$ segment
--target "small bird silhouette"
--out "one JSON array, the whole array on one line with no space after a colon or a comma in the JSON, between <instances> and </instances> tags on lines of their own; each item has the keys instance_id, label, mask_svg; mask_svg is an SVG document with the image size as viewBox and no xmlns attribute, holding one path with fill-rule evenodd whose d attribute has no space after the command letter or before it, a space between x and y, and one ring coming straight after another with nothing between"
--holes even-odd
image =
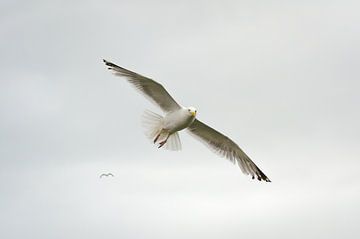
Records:
<instances>
[{"instance_id":1,"label":"small bird silhouette","mask_svg":"<svg viewBox=\"0 0 360 239\"><path fill-rule=\"evenodd\" d=\"M105 176L106 177L110 176L114 177L115 176L111 173L106 173L108 174L104 173L100 175L100 179L101 178Z\"/></svg>"}]
</instances>

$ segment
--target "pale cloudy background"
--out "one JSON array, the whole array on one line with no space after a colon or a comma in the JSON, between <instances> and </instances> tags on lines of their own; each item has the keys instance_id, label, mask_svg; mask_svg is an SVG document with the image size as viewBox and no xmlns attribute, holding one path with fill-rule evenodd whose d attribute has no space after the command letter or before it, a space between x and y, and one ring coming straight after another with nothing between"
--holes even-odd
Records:
<instances>
[{"instance_id":1,"label":"pale cloudy background","mask_svg":"<svg viewBox=\"0 0 360 239\"><path fill-rule=\"evenodd\" d=\"M360 19L358 1L99 1L30 1L0 0L0 238L12 239L29 238L135 238L358 238L360 215L360 128L359 95ZM125 80L111 75L101 62L102 57L160 81L182 105L198 107L199 118L233 138L274 182L268 183L254 181L243 175L237 167L214 154L186 133L182 133L183 152L160 151L146 140L140 126L141 113L147 108L160 112L129 86ZM112 172L116 177L99 179L102 172Z\"/></svg>"}]
</instances>

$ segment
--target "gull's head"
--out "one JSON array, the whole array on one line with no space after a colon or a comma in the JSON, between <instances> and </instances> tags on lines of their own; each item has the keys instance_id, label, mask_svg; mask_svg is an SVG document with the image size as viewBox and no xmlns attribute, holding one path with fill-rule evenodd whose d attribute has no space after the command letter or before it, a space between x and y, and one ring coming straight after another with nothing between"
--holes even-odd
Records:
<instances>
[{"instance_id":1,"label":"gull's head","mask_svg":"<svg viewBox=\"0 0 360 239\"><path fill-rule=\"evenodd\" d=\"M188 107L187 110L191 116L196 117L197 109L193 107Z\"/></svg>"}]
</instances>

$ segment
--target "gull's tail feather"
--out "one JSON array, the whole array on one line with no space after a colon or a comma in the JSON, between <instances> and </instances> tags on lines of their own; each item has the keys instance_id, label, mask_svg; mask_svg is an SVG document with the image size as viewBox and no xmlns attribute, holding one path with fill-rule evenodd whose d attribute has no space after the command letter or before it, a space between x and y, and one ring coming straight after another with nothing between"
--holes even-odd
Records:
<instances>
[{"instance_id":1,"label":"gull's tail feather","mask_svg":"<svg viewBox=\"0 0 360 239\"><path fill-rule=\"evenodd\" d=\"M154 143L159 143L162 147L162 142L166 141L165 145L164 143L164 148L168 150L178 151L181 150L181 142L178 133L176 132L172 134L169 134L169 132L163 129L163 117L149 110L146 110L143 115L142 120L142 124L145 130L145 135Z\"/></svg>"},{"instance_id":2,"label":"gull's tail feather","mask_svg":"<svg viewBox=\"0 0 360 239\"><path fill-rule=\"evenodd\" d=\"M171 134L168 139L165 145L165 149L175 151L180 151L182 147L181 144L180 138L178 132L174 132L176 133Z\"/></svg>"},{"instance_id":3,"label":"gull's tail feather","mask_svg":"<svg viewBox=\"0 0 360 239\"><path fill-rule=\"evenodd\" d=\"M145 110L142 117L142 124L145 130L145 135L151 140L155 143L159 140L160 140L160 137L157 136L162 133L163 121L163 117L149 110Z\"/></svg>"}]
</instances>

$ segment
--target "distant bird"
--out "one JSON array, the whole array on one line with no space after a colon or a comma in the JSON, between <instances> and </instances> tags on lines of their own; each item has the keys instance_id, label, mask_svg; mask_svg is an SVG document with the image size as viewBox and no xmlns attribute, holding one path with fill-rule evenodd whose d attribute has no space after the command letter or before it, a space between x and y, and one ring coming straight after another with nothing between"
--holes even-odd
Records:
<instances>
[{"instance_id":1,"label":"distant bird","mask_svg":"<svg viewBox=\"0 0 360 239\"><path fill-rule=\"evenodd\" d=\"M165 146L166 149L173 150L181 150L181 144L178 131L185 129L209 147L215 152L234 163L236 162L244 174L251 175L254 180L255 176L259 181L263 180L269 182L271 181L240 148L236 143L226 136L196 119L197 110L193 107L184 107L178 104L166 90L162 85L151 79L121 67L109 61L103 60L106 66L116 75L126 77L128 81L138 90L142 93L151 101L160 107L165 113L164 117L150 111L145 111L143 118L143 123L147 130L146 134L151 139L154 144L158 142L158 148Z\"/></svg>"},{"instance_id":2,"label":"distant bird","mask_svg":"<svg viewBox=\"0 0 360 239\"><path fill-rule=\"evenodd\" d=\"M111 173L106 173L108 174L104 173L100 175L100 178L105 177L103 176L107 177L112 176L113 177L115 176Z\"/></svg>"}]
</instances>

